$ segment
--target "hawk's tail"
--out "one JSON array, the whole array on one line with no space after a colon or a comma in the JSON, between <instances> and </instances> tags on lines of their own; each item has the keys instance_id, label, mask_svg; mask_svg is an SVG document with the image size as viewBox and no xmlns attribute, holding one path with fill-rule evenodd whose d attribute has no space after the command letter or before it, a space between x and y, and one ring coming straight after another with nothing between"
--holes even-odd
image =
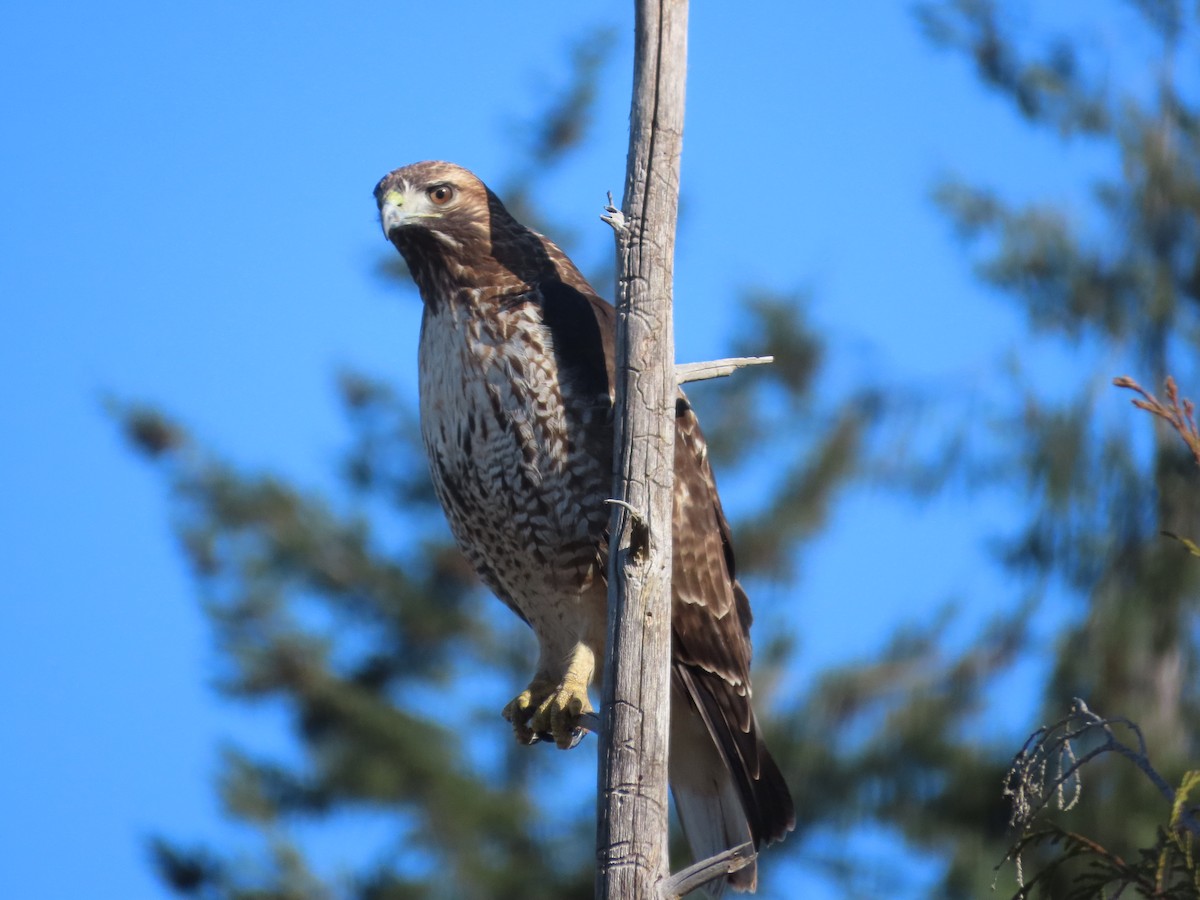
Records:
<instances>
[{"instance_id":1,"label":"hawk's tail","mask_svg":"<svg viewBox=\"0 0 1200 900\"><path fill-rule=\"evenodd\" d=\"M676 809L694 860L698 862L750 841L757 850L761 844L780 840L795 825L791 799L778 767L758 737L756 725L752 720L750 737L756 750L753 775L741 768L739 780L711 731L705 715L694 705L693 698L683 694L686 677L673 679L671 740L669 778ZM707 898L719 900L728 885L736 891L755 891L758 865L754 862L726 877L709 883L703 890Z\"/></svg>"},{"instance_id":2,"label":"hawk's tail","mask_svg":"<svg viewBox=\"0 0 1200 900\"><path fill-rule=\"evenodd\" d=\"M703 861L725 850L753 840L749 828L736 786L727 773L723 779L719 777L705 786L690 784L682 785L672 778L671 788L677 812L687 841L695 861ZM727 885L738 891L755 891L758 871L755 861L747 866L728 876L710 882L701 890L705 897L717 900L724 894Z\"/></svg>"}]
</instances>

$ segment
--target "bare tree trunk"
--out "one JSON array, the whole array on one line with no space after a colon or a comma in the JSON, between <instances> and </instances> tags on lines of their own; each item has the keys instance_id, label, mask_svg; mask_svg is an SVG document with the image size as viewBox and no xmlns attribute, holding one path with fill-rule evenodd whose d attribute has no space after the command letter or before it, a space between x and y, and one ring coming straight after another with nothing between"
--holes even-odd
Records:
<instances>
[{"instance_id":1,"label":"bare tree trunk","mask_svg":"<svg viewBox=\"0 0 1200 900\"><path fill-rule=\"evenodd\" d=\"M635 64L630 143L623 208L626 224L618 229L618 319L616 343L614 498L609 567L608 636L601 715L596 897L600 900L658 900L668 877L667 844L668 822L667 759L669 725L671 584L675 376L671 297L685 91L687 0L636 0Z\"/></svg>"}]
</instances>

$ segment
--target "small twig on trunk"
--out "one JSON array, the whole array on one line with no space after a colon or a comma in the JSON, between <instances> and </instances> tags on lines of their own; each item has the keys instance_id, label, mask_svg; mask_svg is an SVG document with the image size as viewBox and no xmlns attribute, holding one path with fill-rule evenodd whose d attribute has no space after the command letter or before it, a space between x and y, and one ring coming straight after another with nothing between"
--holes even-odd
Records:
<instances>
[{"instance_id":1,"label":"small twig on trunk","mask_svg":"<svg viewBox=\"0 0 1200 900\"><path fill-rule=\"evenodd\" d=\"M728 376L740 368L751 366L769 364L774 362L774 356L762 356L760 357L745 357L727 358L710 361L676 364L675 369L677 382L681 385L686 383Z\"/></svg>"},{"instance_id":2,"label":"small twig on trunk","mask_svg":"<svg viewBox=\"0 0 1200 900\"><path fill-rule=\"evenodd\" d=\"M757 854L752 842L747 842L692 865L671 876L664 886L664 900L678 900L691 891L711 881L737 871L751 864L756 858Z\"/></svg>"}]
</instances>

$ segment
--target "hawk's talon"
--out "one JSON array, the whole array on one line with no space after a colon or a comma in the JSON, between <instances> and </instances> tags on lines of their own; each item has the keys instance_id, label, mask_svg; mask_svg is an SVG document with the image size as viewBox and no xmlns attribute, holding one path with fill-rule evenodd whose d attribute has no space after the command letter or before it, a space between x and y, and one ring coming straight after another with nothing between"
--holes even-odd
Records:
<instances>
[{"instance_id":1,"label":"hawk's talon","mask_svg":"<svg viewBox=\"0 0 1200 900\"><path fill-rule=\"evenodd\" d=\"M502 716L512 724L515 736L518 742L524 745L532 745L543 739L543 735L539 733L540 729L530 727L531 720L537 710L555 690L555 685L551 682L535 678L530 685L502 709Z\"/></svg>"},{"instance_id":2,"label":"hawk's talon","mask_svg":"<svg viewBox=\"0 0 1200 900\"><path fill-rule=\"evenodd\" d=\"M585 730L578 724L582 715L594 712L587 695L587 682L574 677L569 671L562 683L558 685L535 679L528 688L507 704L501 713L512 725L517 741L524 745L531 745L542 740L552 741L561 749L571 749L581 741Z\"/></svg>"},{"instance_id":3,"label":"hawk's talon","mask_svg":"<svg viewBox=\"0 0 1200 900\"><path fill-rule=\"evenodd\" d=\"M577 746L582 741L584 736L588 733L589 729L582 727L577 727L571 732L569 744L559 749L572 749ZM548 732L542 732L533 735L533 743L542 742L554 743L557 744L552 734Z\"/></svg>"},{"instance_id":4,"label":"hawk's talon","mask_svg":"<svg viewBox=\"0 0 1200 900\"><path fill-rule=\"evenodd\" d=\"M529 721L529 728L536 733L548 733L560 749L569 749L577 745L581 739L583 730L579 725L580 717L585 713L593 712L587 693L587 683L572 679L569 674L561 685L543 701Z\"/></svg>"}]
</instances>

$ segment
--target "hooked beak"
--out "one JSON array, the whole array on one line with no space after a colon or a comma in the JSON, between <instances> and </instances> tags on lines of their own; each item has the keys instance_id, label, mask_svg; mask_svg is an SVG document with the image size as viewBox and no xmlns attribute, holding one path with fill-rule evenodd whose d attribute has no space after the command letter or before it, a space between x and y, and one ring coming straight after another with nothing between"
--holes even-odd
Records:
<instances>
[{"instance_id":1,"label":"hooked beak","mask_svg":"<svg viewBox=\"0 0 1200 900\"><path fill-rule=\"evenodd\" d=\"M384 196L380 205L380 222L385 235L389 240L393 231L402 227L407 221L409 217L403 209L404 197L399 191L391 190Z\"/></svg>"}]
</instances>

